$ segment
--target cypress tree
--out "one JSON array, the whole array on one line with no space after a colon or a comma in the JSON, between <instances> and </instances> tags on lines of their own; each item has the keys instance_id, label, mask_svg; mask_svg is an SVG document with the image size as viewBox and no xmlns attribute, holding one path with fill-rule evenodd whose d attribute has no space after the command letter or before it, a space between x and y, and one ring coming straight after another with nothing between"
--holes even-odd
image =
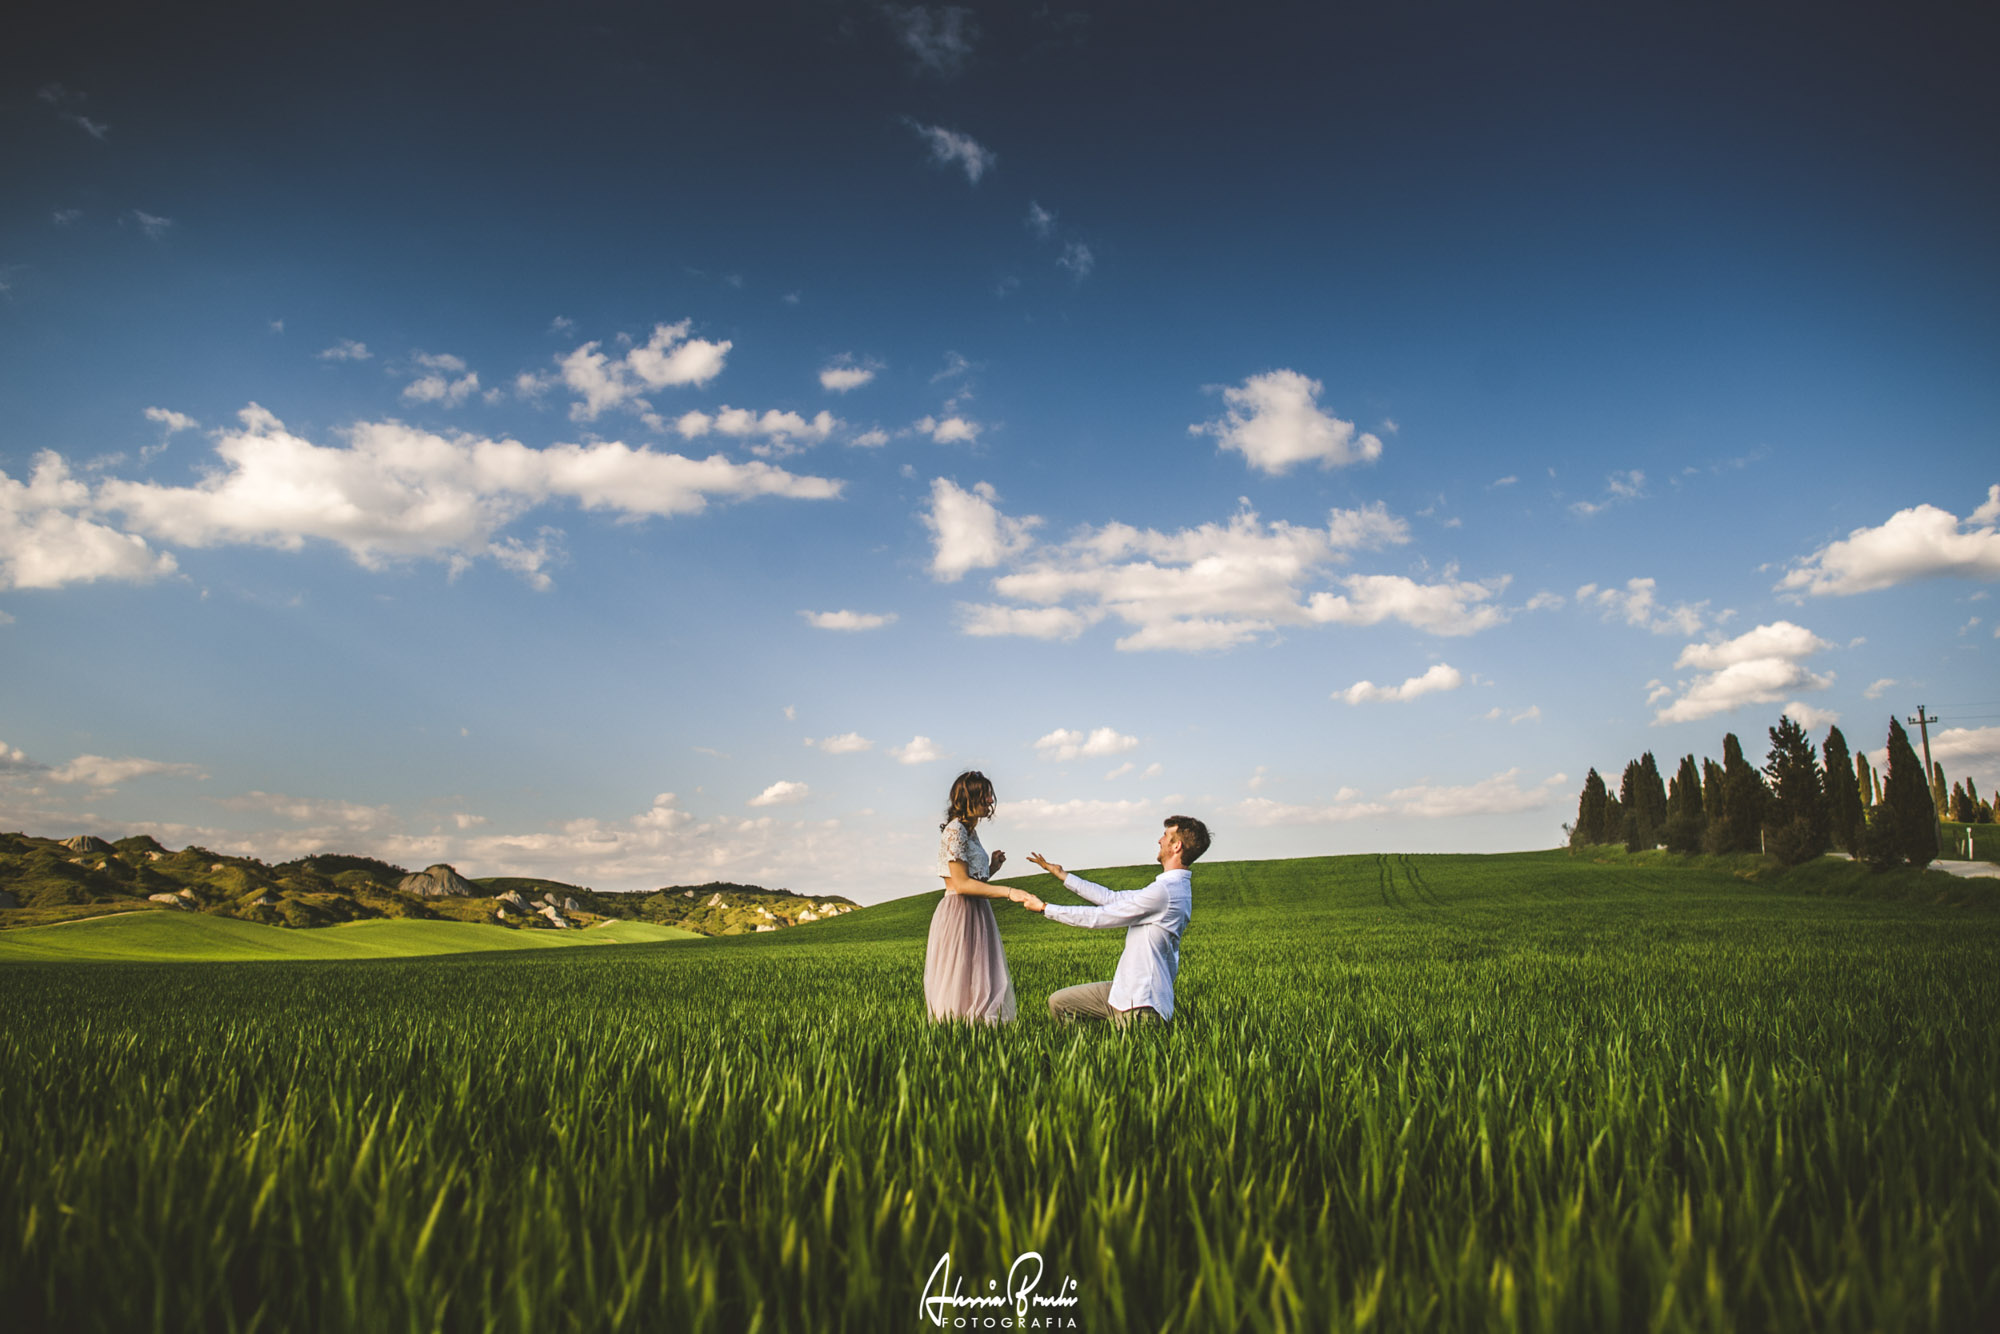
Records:
<instances>
[{"instance_id":1,"label":"cypress tree","mask_svg":"<svg viewBox=\"0 0 2000 1334\"><path fill-rule=\"evenodd\" d=\"M1699 850L1702 842L1703 809L1701 780L1693 757L1690 753L1683 758L1669 786L1668 807L1664 830L1664 841L1670 852L1691 853Z\"/></svg>"},{"instance_id":2,"label":"cypress tree","mask_svg":"<svg viewBox=\"0 0 2000 1334\"><path fill-rule=\"evenodd\" d=\"M1864 752L1856 751L1854 755L1855 775L1860 802L1865 808L1874 807L1876 800L1873 773Z\"/></svg>"},{"instance_id":3,"label":"cypress tree","mask_svg":"<svg viewBox=\"0 0 2000 1334\"><path fill-rule=\"evenodd\" d=\"M1712 823L1722 808L1723 800L1723 772L1721 766L1705 756L1701 762L1703 806L1706 822Z\"/></svg>"},{"instance_id":4,"label":"cypress tree","mask_svg":"<svg viewBox=\"0 0 2000 1334\"><path fill-rule=\"evenodd\" d=\"M1637 793L1640 799L1640 816L1643 845L1647 848L1657 847L1663 839L1668 812L1667 792L1653 754L1649 750L1640 757Z\"/></svg>"},{"instance_id":5,"label":"cypress tree","mask_svg":"<svg viewBox=\"0 0 2000 1334\"><path fill-rule=\"evenodd\" d=\"M1622 775L1618 799L1622 814L1618 835L1629 852L1637 852L1647 847L1644 813L1643 778L1640 761L1629 761Z\"/></svg>"},{"instance_id":6,"label":"cypress tree","mask_svg":"<svg viewBox=\"0 0 2000 1334\"><path fill-rule=\"evenodd\" d=\"M1844 736L1837 727L1831 727L1823 745L1824 769L1828 814L1832 838L1838 847L1852 854L1856 852L1864 819L1862 801L1856 778L1856 764L1865 764L1865 757L1855 756L1852 764Z\"/></svg>"},{"instance_id":7,"label":"cypress tree","mask_svg":"<svg viewBox=\"0 0 2000 1334\"><path fill-rule=\"evenodd\" d=\"M1940 762L1934 762L1929 784L1934 813L1939 820L1945 818L1949 807L1945 775Z\"/></svg>"},{"instance_id":8,"label":"cypress tree","mask_svg":"<svg viewBox=\"0 0 2000 1334\"><path fill-rule=\"evenodd\" d=\"M1764 809L1768 794L1756 769L1747 764L1736 736L1732 732L1724 736L1723 783L1723 802L1719 820L1711 816L1711 843L1716 851L1726 853L1759 851Z\"/></svg>"},{"instance_id":9,"label":"cypress tree","mask_svg":"<svg viewBox=\"0 0 2000 1334\"><path fill-rule=\"evenodd\" d=\"M1577 818L1570 834L1570 846L1579 847L1607 841L1604 835L1608 795L1603 780L1593 767L1588 773L1580 796Z\"/></svg>"},{"instance_id":10,"label":"cypress tree","mask_svg":"<svg viewBox=\"0 0 2000 1334\"><path fill-rule=\"evenodd\" d=\"M1829 842L1830 824L1821 776L1811 742L1802 726L1788 716L1782 716L1778 725L1768 730L1771 746L1764 771L1770 778L1771 795L1765 814L1766 849L1786 865L1797 865L1821 856Z\"/></svg>"},{"instance_id":11,"label":"cypress tree","mask_svg":"<svg viewBox=\"0 0 2000 1334\"><path fill-rule=\"evenodd\" d=\"M1892 717L1888 737L1888 760L1882 795L1863 840L1863 858L1879 869L1907 862L1922 868L1936 858L1938 852L1937 823L1920 764L1899 721Z\"/></svg>"}]
</instances>

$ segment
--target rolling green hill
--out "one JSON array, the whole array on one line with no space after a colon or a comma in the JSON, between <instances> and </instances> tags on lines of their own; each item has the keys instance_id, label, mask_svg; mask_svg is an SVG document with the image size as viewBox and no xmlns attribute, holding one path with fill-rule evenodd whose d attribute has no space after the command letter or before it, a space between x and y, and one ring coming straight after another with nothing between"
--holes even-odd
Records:
<instances>
[{"instance_id":1,"label":"rolling green hill","mask_svg":"<svg viewBox=\"0 0 2000 1334\"><path fill-rule=\"evenodd\" d=\"M209 914L162 911L129 913L0 933L0 961L50 960L203 961L378 959L477 952L498 952L700 939L695 933L651 923L614 921L591 929L564 931L501 931L475 923L384 919L360 921L312 931L291 930Z\"/></svg>"},{"instance_id":2,"label":"rolling green hill","mask_svg":"<svg viewBox=\"0 0 2000 1334\"><path fill-rule=\"evenodd\" d=\"M192 846L176 852L143 835L111 842L83 835L61 841L15 833L0 833L0 932L133 912L191 912L271 926L317 928L368 920L448 921L541 932L559 929L541 910L544 902L562 911L565 927L621 920L671 927L704 936L766 933L850 912L856 905L838 896L809 897L784 890L722 883L664 888L650 893L608 893L551 880L513 876L464 881L446 866L453 893L421 893L435 878L367 857L322 853L275 865Z\"/></svg>"}]
</instances>

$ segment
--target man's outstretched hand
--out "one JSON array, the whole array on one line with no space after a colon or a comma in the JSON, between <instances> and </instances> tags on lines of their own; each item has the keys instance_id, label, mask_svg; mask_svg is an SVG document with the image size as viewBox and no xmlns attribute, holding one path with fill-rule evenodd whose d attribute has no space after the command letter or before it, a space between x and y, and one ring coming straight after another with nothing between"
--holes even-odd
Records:
<instances>
[{"instance_id":1,"label":"man's outstretched hand","mask_svg":"<svg viewBox=\"0 0 2000 1334\"><path fill-rule=\"evenodd\" d=\"M1044 901L1031 893L1024 893L1022 897L1018 902L1030 912L1041 913L1046 906Z\"/></svg>"},{"instance_id":2,"label":"man's outstretched hand","mask_svg":"<svg viewBox=\"0 0 2000 1334\"><path fill-rule=\"evenodd\" d=\"M1059 880L1066 880L1066 871L1061 865L1050 862L1037 853L1030 853L1027 859Z\"/></svg>"}]
</instances>

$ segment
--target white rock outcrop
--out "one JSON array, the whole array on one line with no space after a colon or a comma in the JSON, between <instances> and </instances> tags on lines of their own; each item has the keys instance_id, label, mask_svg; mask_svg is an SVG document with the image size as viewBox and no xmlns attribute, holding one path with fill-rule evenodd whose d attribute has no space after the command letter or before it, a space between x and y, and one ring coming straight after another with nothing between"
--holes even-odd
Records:
<instances>
[{"instance_id":1,"label":"white rock outcrop","mask_svg":"<svg viewBox=\"0 0 2000 1334\"><path fill-rule=\"evenodd\" d=\"M552 904L543 906L539 911L541 915L548 919L552 926L559 929L567 928L571 925L562 915L561 911Z\"/></svg>"},{"instance_id":2,"label":"white rock outcrop","mask_svg":"<svg viewBox=\"0 0 2000 1334\"><path fill-rule=\"evenodd\" d=\"M165 904L175 908L186 909L191 907L188 901L177 894L171 893L157 893L148 896L149 901Z\"/></svg>"},{"instance_id":3,"label":"white rock outcrop","mask_svg":"<svg viewBox=\"0 0 2000 1334\"><path fill-rule=\"evenodd\" d=\"M449 864L435 864L418 873L403 877L397 884L398 891L425 897L469 896L477 893L477 888L464 878Z\"/></svg>"}]
</instances>

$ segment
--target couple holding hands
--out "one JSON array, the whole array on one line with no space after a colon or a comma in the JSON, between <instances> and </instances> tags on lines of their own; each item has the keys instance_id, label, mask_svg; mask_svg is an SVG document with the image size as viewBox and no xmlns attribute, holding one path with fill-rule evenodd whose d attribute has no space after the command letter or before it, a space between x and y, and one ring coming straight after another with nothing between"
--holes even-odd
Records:
<instances>
[{"instance_id":1,"label":"couple holding hands","mask_svg":"<svg viewBox=\"0 0 2000 1334\"><path fill-rule=\"evenodd\" d=\"M982 773L968 770L952 783L939 858L945 892L930 925L924 976L926 1002L931 1017L996 1023L1014 1020L1018 1006L991 901L1004 898L1057 922L1084 928L1126 928L1126 942L1113 980L1067 987L1049 997L1050 1016L1060 1021L1103 1019L1122 1027L1132 1023L1164 1023L1172 1018L1181 937L1191 916L1191 865L1209 848L1209 833L1202 821L1184 816L1168 817L1157 848L1161 874L1144 889L1119 893L1085 881L1035 853L1028 859L1096 907L1049 904L1030 892L988 885L1005 860L1003 851L986 852L978 837L977 826L997 808L993 786Z\"/></svg>"}]
</instances>

